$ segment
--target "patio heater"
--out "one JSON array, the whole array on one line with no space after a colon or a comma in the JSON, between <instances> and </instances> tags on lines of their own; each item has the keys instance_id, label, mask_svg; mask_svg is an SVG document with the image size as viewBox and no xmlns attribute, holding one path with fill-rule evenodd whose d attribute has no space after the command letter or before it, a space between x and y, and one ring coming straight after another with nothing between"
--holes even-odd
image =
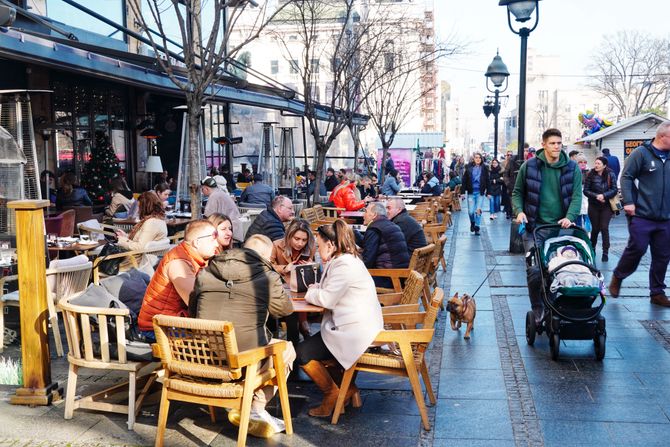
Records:
<instances>
[{"instance_id":1,"label":"patio heater","mask_svg":"<svg viewBox=\"0 0 670 447\"><path fill-rule=\"evenodd\" d=\"M52 93L48 90L0 90L0 126L3 130L3 141L7 141L9 135L21 156L23 166L20 173L12 169L12 174L2 172L0 196L4 196L0 203L0 232L16 233L13 219L14 211L7 210L6 199L41 199L42 195L40 190L35 136L30 95L32 93Z\"/></svg>"},{"instance_id":2,"label":"patio heater","mask_svg":"<svg viewBox=\"0 0 670 447\"><path fill-rule=\"evenodd\" d=\"M265 183L272 187L275 192L278 188L277 179L275 146L274 129L273 125L280 123L276 122L271 122L258 122L263 125L262 130L261 146L259 154L257 172L262 174Z\"/></svg>"},{"instance_id":3,"label":"patio heater","mask_svg":"<svg viewBox=\"0 0 670 447\"><path fill-rule=\"evenodd\" d=\"M142 130L140 134L141 137L147 140L147 144L149 148L149 155L145 167L145 172L149 174L149 190L153 189L153 177L155 173L162 173L163 169L160 157L157 154L157 139L163 135L151 125Z\"/></svg>"},{"instance_id":4,"label":"patio heater","mask_svg":"<svg viewBox=\"0 0 670 447\"><path fill-rule=\"evenodd\" d=\"M296 127L281 127L281 136L279 148L279 167L278 171L280 188L290 188L291 194L291 200L295 199L296 177L295 154L295 150L293 134L293 130Z\"/></svg>"}]
</instances>

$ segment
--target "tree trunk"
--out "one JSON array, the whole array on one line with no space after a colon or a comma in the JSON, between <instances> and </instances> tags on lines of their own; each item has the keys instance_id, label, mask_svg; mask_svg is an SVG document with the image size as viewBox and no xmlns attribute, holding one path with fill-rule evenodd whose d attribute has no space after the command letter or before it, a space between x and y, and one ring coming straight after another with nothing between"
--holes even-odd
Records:
<instances>
[{"instance_id":1,"label":"tree trunk","mask_svg":"<svg viewBox=\"0 0 670 447\"><path fill-rule=\"evenodd\" d=\"M200 104L189 104L188 122L189 162L188 190L190 195L192 218L196 219L201 217L201 207L200 190L199 186L201 173L200 165L206 161L200 159L201 155L199 149L199 116L201 112Z\"/></svg>"},{"instance_id":2,"label":"tree trunk","mask_svg":"<svg viewBox=\"0 0 670 447\"><path fill-rule=\"evenodd\" d=\"M313 203L315 204L319 203L319 186L323 177L323 173L324 169L325 159L329 148L325 144L321 143L317 143L315 148L316 154L316 166L315 168L316 172L315 185L313 197Z\"/></svg>"},{"instance_id":3,"label":"tree trunk","mask_svg":"<svg viewBox=\"0 0 670 447\"><path fill-rule=\"evenodd\" d=\"M378 178L379 183L382 184L384 180L387 173L385 168L386 162L386 157L389 149L389 145L388 145L382 140L383 151L382 152L381 158L382 158L380 170L380 175Z\"/></svg>"}]
</instances>

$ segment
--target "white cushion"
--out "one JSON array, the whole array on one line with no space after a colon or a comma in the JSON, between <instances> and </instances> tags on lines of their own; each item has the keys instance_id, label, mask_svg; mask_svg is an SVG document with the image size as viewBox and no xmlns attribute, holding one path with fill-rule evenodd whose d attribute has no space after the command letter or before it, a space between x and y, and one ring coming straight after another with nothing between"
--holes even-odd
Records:
<instances>
[{"instance_id":1,"label":"white cushion","mask_svg":"<svg viewBox=\"0 0 670 447\"><path fill-rule=\"evenodd\" d=\"M83 265L90 262L86 255L79 255L74 257L65 259L55 259L51 261L49 265L49 269L54 269L72 267ZM56 275L52 274L47 276L47 292L50 294L54 293L56 284Z\"/></svg>"},{"instance_id":2,"label":"white cushion","mask_svg":"<svg viewBox=\"0 0 670 447\"><path fill-rule=\"evenodd\" d=\"M5 294L2 295L1 300L4 302L18 302L19 300L19 292L18 290L13 292Z\"/></svg>"}]
</instances>

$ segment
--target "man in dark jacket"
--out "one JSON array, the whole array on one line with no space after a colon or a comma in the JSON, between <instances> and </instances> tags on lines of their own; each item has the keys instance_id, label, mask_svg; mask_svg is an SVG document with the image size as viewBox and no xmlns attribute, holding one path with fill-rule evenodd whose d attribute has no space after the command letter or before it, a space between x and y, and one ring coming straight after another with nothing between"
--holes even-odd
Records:
<instances>
[{"instance_id":1,"label":"man in dark jacket","mask_svg":"<svg viewBox=\"0 0 670 447\"><path fill-rule=\"evenodd\" d=\"M284 196L279 195L273 199L271 208L266 209L258 215L247 231L245 240L256 234L262 234L268 237L273 241L284 238L285 234L284 222L292 220L294 216L294 209L291 200Z\"/></svg>"},{"instance_id":2,"label":"man in dark jacket","mask_svg":"<svg viewBox=\"0 0 670 447\"><path fill-rule=\"evenodd\" d=\"M406 211L404 201L398 197L392 197L386 201L387 217L400 228L404 235L408 250L410 259L415 249L426 247L427 243L423 229L419 223Z\"/></svg>"},{"instance_id":3,"label":"man in dark jacket","mask_svg":"<svg viewBox=\"0 0 670 447\"><path fill-rule=\"evenodd\" d=\"M616 179L618 180L619 175L621 170L619 160L617 156L611 155L609 148L604 148L602 151L603 156L607 159L608 162L607 167L613 171Z\"/></svg>"},{"instance_id":4,"label":"man in dark jacket","mask_svg":"<svg viewBox=\"0 0 670 447\"><path fill-rule=\"evenodd\" d=\"M272 253L273 244L265 235L255 235L248 239L242 249L230 249L213 258L208 265L197 277L193 294L189 303L189 313L191 317L213 320L228 321L233 323L239 352L281 342L274 338L266 326L269 314L276 318L287 316L293 312L293 305L283 286L280 275L275 272L269 260ZM282 421L269 415L265 409L266 404L273 396L275 391L273 386L266 386L256 391L252 400L251 419L249 433L257 436L284 431L284 425ZM289 373L296 355L292 343L288 341L283 356L287 374ZM230 422L239 426L239 412L230 411L229 416ZM271 365L266 362L260 366L262 371Z\"/></svg>"},{"instance_id":5,"label":"man in dark jacket","mask_svg":"<svg viewBox=\"0 0 670 447\"><path fill-rule=\"evenodd\" d=\"M582 200L582 174L576 163L570 160L562 150L562 133L557 129L547 129L542 136L542 149L537 152L536 156L528 159L521 167L517 176L512 196L513 211L519 224L524 223L526 229L523 235L524 250L527 254L534 246L532 230L536 225L547 224L558 224L565 228L570 227L579 214ZM531 305L538 324L542 320L544 307L540 293L542 285L537 267L529 267L526 272Z\"/></svg>"},{"instance_id":6,"label":"man in dark jacket","mask_svg":"<svg viewBox=\"0 0 670 447\"><path fill-rule=\"evenodd\" d=\"M275 193L271 186L263 183L263 175L258 173L253 176L253 184L246 187L240 197L240 202L255 204L262 204L269 207L273 198L274 198Z\"/></svg>"},{"instance_id":7,"label":"man in dark jacket","mask_svg":"<svg viewBox=\"0 0 670 447\"><path fill-rule=\"evenodd\" d=\"M311 198L313 195L316 188L316 173L313 171L309 171L308 175L309 183L307 190L308 196ZM327 196L327 189L322 179L319 185L319 196Z\"/></svg>"},{"instance_id":8,"label":"man in dark jacket","mask_svg":"<svg viewBox=\"0 0 670 447\"><path fill-rule=\"evenodd\" d=\"M326 178L324 183L327 191L328 192L332 191L334 188L338 186L340 182L335 173L334 169L330 166L326 171Z\"/></svg>"},{"instance_id":9,"label":"man in dark jacket","mask_svg":"<svg viewBox=\"0 0 670 447\"><path fill-rule=\"evenodd\" d=\"M668 159L670 152L670 122L665 122L659 125L654 139L635 149L627 158L621 177L621 186L624 210L628 218L629 240L616 268L614 269L609 288L611 295L615 297L619 296L622 280L633 274L649 246L651 250L651 262L649 276L650 299L651 303L670 308L670 301L665 293L666 285L664 281L670 257L670 186L670 163Z\"/></svg>"},{"instance_id":10,"label":"man in dark jacket","mask_svg":"<svg viewBox=\"0 0 670 447\"><path fill-rule=\"evenodd\" d=\"M370 269L408 268L410 259L404 235L400 227L388 219L385 206L380 202L372 202L366 208L364 216L364 222L367 227L362 243L363 251L362 256L364 264ZM377 287L392 287L391 280L387 278L374 278Z\"/></svg>"}]
</instances>

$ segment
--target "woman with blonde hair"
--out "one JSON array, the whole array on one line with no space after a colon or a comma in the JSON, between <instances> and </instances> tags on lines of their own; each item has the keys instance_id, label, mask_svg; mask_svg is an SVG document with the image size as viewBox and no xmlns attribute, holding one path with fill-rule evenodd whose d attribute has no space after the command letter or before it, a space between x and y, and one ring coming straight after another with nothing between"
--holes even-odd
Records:
<instances>
[{"instance_id":1,"label":"woman with blonde hair","mask_svg":"<svg viewBox=\"0 0 670 447\"><path fill-rule=\"evenodd\" d=\"M233 225L231 219L227 215L219 213L213 213L206 219L216 227L217 233L217 241L219 244L219 249L217 255L228 249L232 248L233 232Z\"/></svg>"},{"instance_id":2,"label":"woman with blonde hair","mask_svg":"<svg viewBox=\"0 0 670 447\"><path fill-rule=\"evenodd\" d=\"M273 247L273 251L270 260L276 271L281 274L285 282L289 283L291 270L297 265L313 262L316 249L315 238L307 221L303 219L294 219L288 226L285 237L274 242ZM299 321L299 329L305 338L310 335L310 329L305 312L298 315ZM289 339L293 339L297 341L297 337L293 334L294 328L287 328L291 334L289 334Z\"/></svg>"},{"instance_id":3,"label":"woman with blonde hair","mask_svg":"<svg viewBox=\"0 0 670 447\"><path fill-rule=\"evenodd\" d=\"M338 219L332 224L320 226L317 231L318 250L322 261L325 265L320 283L311 285L305 296L307 302L325 308L321 324L321 331L296 346L297 360L305 372L315 383L324 394L324 399L318 407L309 410L309 415L316 417L328 417L332 414L337 398L343 370L351 367L366 350L383 328L383 321L381 309L377 296L374 282L358 254L353 232L344 220ZM353 401L355 406L360 406L360 398L356 386L350 386L346 401ZM326 368L322 362L335 359L341 368Z\"/></svg>"},{"instance_id":4,"label":"woman with blonde hair","mask_svg":"<svg viewBox=\"0 0 670 447\"><path fill-rule=\"evenodd\" d=\"M168 233L163 205L157 194L153 191L146 191L140 195L138 200L140 221L134 226L130 234L126 234L123 230L117 229L115 232L118 239L118 245L129 250L140 250L145 248L151 242L165 241L166 245L170 242L167 240Z\"/></svg>"}]
</instances>

